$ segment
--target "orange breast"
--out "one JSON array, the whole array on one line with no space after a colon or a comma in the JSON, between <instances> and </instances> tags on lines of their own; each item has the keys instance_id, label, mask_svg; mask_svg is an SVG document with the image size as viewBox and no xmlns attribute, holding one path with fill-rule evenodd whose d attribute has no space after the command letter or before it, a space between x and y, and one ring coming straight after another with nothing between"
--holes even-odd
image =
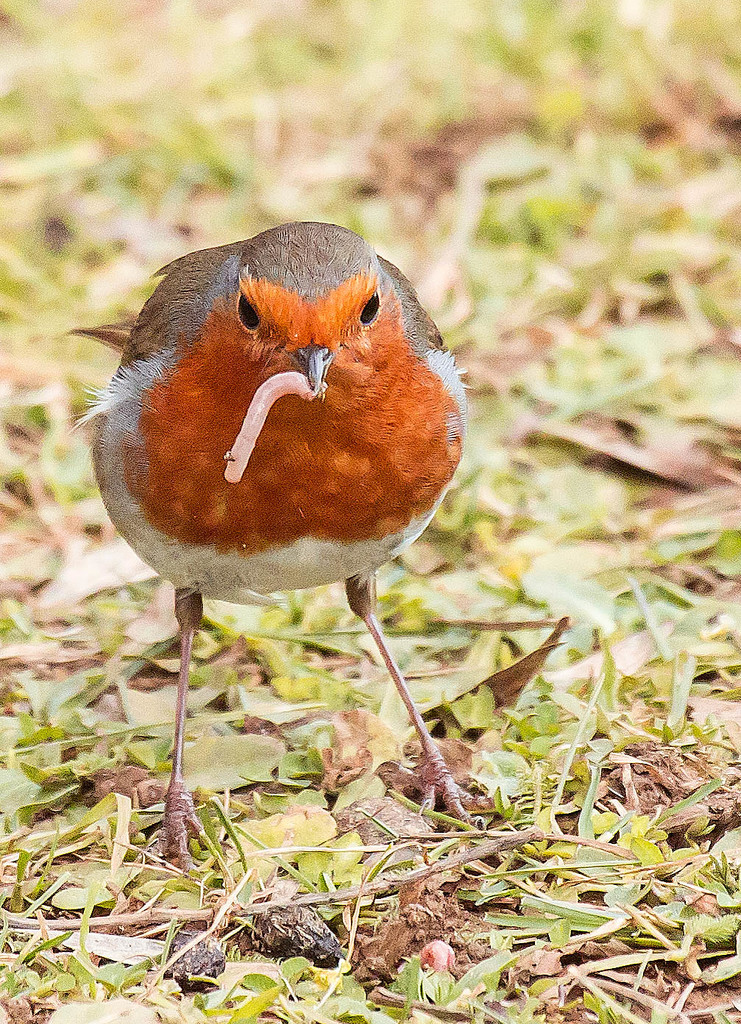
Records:
<instances>
[{"instance_id":1,"label":"orange breast","mask_svg":"<svg viewBox=\"0 0 741 1024\"><path fill-rule=\"evenodd\" d=\"M224 455L233 443L256 388L271 374L291 367L286 356L278 352L269 365L250 357L223 312L213 312L199 342L185 352L175 368L145 396L140 423L147 464L132 450L127 459L127 485L140 502L149 523L178 540L249 554L310 537L347 542L385 537L405 528L414 518L429 511L452 476L461 454L460 439L448 440L448 417L459 415L456 404L437 375L410 350L394 315L377 324L371 348L359 362L347 349L340 350L328 374L325 399L307 403L292 395L281 399L272 408L242 480L235 485L224 481Z\"/></svg>"}]
</instances>

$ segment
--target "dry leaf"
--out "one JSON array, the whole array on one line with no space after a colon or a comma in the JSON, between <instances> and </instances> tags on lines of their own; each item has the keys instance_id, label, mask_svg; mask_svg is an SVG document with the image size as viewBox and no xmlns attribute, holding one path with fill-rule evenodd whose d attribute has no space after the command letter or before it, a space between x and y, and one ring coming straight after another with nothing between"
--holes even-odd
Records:
<instances>
[{"instance_id":1,"label":"dry leaf","mask_svg":"<svg viewBox=\"0 0 741 1024\"><path fill-rule=\"evenodd\" d=\"M353 710L332 715L335 733L333 745L322 750L322 758L324 766L324 786L331 791L336 791L368 770L374 771L383 762L398 759L402 753L398 739L391 729L382 722L380 718L364 710Z\"/></svg>"},{"instance_id":2,"label":"dry leaf","mask_svg":"<svg viewBox=\"0 0 741 1024\"><path fill-rule=\"evenodd\" d=\"M704 724L711 715L724 724L731 723L741 727L741 702L711 697L690 696L688 704L692 711L692 717L696 721Z\"/></svg>"},{"instance_id":3,"label":"dry leaf","mask_svg":"<svg viewBox=\"0 0 741 1024\"><path fill-rule=\"evenodd\" d=\"M633 676L657 655L655 640L649 631L644 630L615 643L610 649L616 670L622 675ZM565 668L543 672L544 678L556 686L567 686L578 680L597 679L603 670L604 662L604 653L598 651ZM674 628L671 624L665 623L660 628L662 635L668 637Z\"/></svg>"},{"instance_id":4,"label":"dry leaf","mask_svg":"<svg viewBox=\"0 0 741 1024\"><path fill-rule=\"evenodd\" d=\"M720 463L716 465L709 455L694 442L676 432L671 444L661 443L639 445L627 439L607 417L594 417L590 419L595 426L579 423L562 423L543 420L528 423L520 429L520 436L536 434L561 440L607 457L626 466L687 488L701 488L724 481Z\"/></svg>"},{"instance_id":5,"label":"dry leaf","mask_svg":"<svg viewBox=\"0 0 741 1024\"><path fill-rule=\"evenodd\" d=\"M157 575L154 570L147 566L123 539L119 538L103 546L94 548L69 560L57 577L40 592L38 603L40 608L48 609L61 605L75 604L83 599L106 589L112 589L153 578Z\"/></svg>"},{"instance_id":6,"label":"dry leaf","mask_svg":"<svg viewBox=\"0 0 741 1024\"><path fill-rule=\"evenodd\" d=\"M569 628L570 622L569 617L564 617L559 620L551 633L541 646L509 666L493 674L483 681L481 685L486 685L494 691L497 707L513 705L526 685L540 672L549 654L559 645L562 634Z\"/></svg>"},{"instance_id":7,"label":"dry leaf","mask_svg":"<svg viewBox=\"0 0 741 1024\"><path fill-rule=\"evenodd\" d=\"M126 964L135 964L147 959L156 960L161 954L165 946L163 941L131 936L100 933L90 931L86 937L85 946L87 952L113 962L118 962ZM61 944L72 950L80 950L80 936L78 932L74 932Z\"/></svg>"},{"instance_id":8,"label":"dry leaf","mask_svg":"<svg viewBox=\"0 0 741 1024\"><path fill-rule=\"evenodd\" d=\"M16 661L25 665L38 664L66 664L84 660L95 657L98 653L98 649L86 647L65 647L58 641L6 645L0 648L0 661Z\"/></svg>"}]
</instances>

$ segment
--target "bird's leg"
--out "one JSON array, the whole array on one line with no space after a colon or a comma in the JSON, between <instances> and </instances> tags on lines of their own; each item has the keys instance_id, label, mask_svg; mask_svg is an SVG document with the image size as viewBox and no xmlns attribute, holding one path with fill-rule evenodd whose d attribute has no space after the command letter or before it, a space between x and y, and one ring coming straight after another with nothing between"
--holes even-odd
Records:
<instances>
[{"instance_id":1,"label":"bird's leg","mask_svg":"<svg viewBox=\"0 0 741 1024\"><path fill-rule=\"evenodd\" d=\"M375 575L369 574L352 577L346 581L346 592L351 610L362 619L375 642L391 675L420 740L422 748L422 777L424 797L424 806L433 807L438 796L446 808L457 817L468 822L471 818L463 803L472 801L471 796L458 786L428 730L423 718L414 702L405 680L389 648L376 614L376 592Z\"/></svg>"},{"instance_id":2,"label":"bird's leg","mask_svg":"<svg viewBox=\"0 0 741 1024\"><path fill-rule=\"evenodd\" d=\"M199 835L201 829L194 807L192 797L185 785L182 769L187 697L192 646L195 633L201 623L203 606L201 595L191 590L175 590L175 612L179 627L180 645L180 662L177 693L174 744L171 776L165 802L165 808L160 837L160 848L162 856L185 871L190 865L190 857L188 849L188 834Z\"/></svg>"}]
</instances>

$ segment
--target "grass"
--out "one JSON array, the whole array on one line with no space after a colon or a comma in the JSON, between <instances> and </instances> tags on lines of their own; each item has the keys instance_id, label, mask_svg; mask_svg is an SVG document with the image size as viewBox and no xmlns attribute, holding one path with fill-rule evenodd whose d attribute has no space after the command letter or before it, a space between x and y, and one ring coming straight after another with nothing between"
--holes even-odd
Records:
<instances>
[{"instance_id":1,"label":"grass","mask_svg":"<svg viewBox=\"0 0 741 1024\"><path fill-rule=\"evenodd\" d=\"M739 357L741 18L732 0L712 2L430 2L118 5L98 0L82 5L6 3L1 23L0 476L0 866L3 903L0 998L9 1020L190 1022L451 1020L576 1022L738 1020L741 919L739 772L741 361ZM396 651L457 772L493 805L487 835L415 813L414 779L392 767L412 754L405 715L338 587L291 595L264 610L211 603L195 649L187 768L205 831L187 878L158 860L154 843L167 774L174 691L171 598L117 542L93 483L85 429L73 429L89 386L102 384L116 365L112 353L67 331L131 314L147 296L156 267L191 249L233 240L289 218L333 220L359 230L412 277L468 373L474 416L465 462L432 528L381 577L382 613ZM228 959L219 979L194 992L170 975L181 928L207 927ZM452 975L420 967L419 951L432 939L448 940L457 953ZM277 945L281 905L305 906L288 954ZM334 941L343 951L338 969L313 964ZM560 616L570 617L554 648L541 650Z\"/></svg>"}]
</instances>

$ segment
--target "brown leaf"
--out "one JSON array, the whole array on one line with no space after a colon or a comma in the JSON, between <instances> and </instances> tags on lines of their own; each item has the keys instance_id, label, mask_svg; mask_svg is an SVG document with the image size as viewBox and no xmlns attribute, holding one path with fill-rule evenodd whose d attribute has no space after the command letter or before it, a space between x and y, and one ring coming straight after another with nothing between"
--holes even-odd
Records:
<instances>
[{"instance_id":1,"label":"brown leaf","mask_svg":"<svg viewBox=\"0 0 741 1024\"><path fill-rule=\"evenodd\" d=\"M642 631L615 643L610 649L616 670L622 675L633 676L657 655L655 639L649 631ZM604 654L600 651L592 654L565 668L548 671L543 673L545 679L557 686L567 686L578 680L586 680L599 677L604 667ZM670 624L664 624L659 628L663 636L668 637L674 627Z\"/></svg>"},{"instance_id":2,"label":"brown leaf","mask_svg":"<svg viewBox=\"0 0 741 1024\"><path fill-rule=\"evenodd\" d=\"M524 971L533 976L555 976L561 973L562 969L561 958L562 954L558 950L543 948L539 948L529 952L519 959L516 966L518 971Z\"/></svg>"},{"instance_id":3,"label":"brown leaf","mask_svg":"<svg viewBox=\"0 0 741 1024\"><path fill-rule=\"evenodd\" d=\"M621 464L658 478L690 489L706 487L726 480L721 463L715 463L707 452L677 428L671 439L663 438L640 445L626 438L614 422L606 417L593 416L585 423L562 423L535 418L521 426L519 432L522 437L537 435L558 439L604 456Z\"/></svg>"},{"instance_id":4,"label":"brown leaf","mask_svg":"<svg viewBox=\"0 0 741 1024\"><path fill-rule=\"evenodd\" d=\"M491 688L494 693L497 707L510 706L514 704L524 688L541 670L549 654L559 645L562 634L569 628L570 622L569 617L564 617L559 620L551 633L541 646L507 667L491 675L480 684Z\"/></svg>"},{"instance_id":5,"label":"brown leaf","mask_svg":"<svg viewBox=\"0 0 741 1024\"><path fill-rule=\"evenodd\" d=\"M372 845L389 842L392 837L390 833L399 836L424 834L433 832L431 825L418 813L408 808L389 796L385 796L358 801L334 814L339 833L357 831L364 845ZM381 825L385 825L390 831L386 831Z\"/></svg>"},{"instance_id":6,"label":"brown leaf","mask_svg":"<svg viewBox=\"0 0 741 1024\"><path fill-rule=\"evenodd\" d=\"M335 792L364 773L367 769L374 770L383 762L397 759L401 754L399 742L394 733L377 716L361 709L338 713L332 716L335 734L333 744L321 751L324 768L324 785L330 792Z\"/></svg>"},{"instance_id":7,"label":"brown leaf","mask_svg":"<svg viewBox=\"0 0 741 1024\"><path fill-rule=\"evenodd\" d=\"M445 707L466 694L474 693L484 684L493 691L496 707L512 705L517 699L527 683L539 673L548 656L558 645L563 632L569 627L570 621L567 616L557 621L554 629L541 646L506 668L482 678L481 669L478 664L472 671L464 665L459 674L460 681L456 680L443 695L442 700L437 693L433 699L421 702L425 715L439 715Z\"/></svg>"}]
</instances>

